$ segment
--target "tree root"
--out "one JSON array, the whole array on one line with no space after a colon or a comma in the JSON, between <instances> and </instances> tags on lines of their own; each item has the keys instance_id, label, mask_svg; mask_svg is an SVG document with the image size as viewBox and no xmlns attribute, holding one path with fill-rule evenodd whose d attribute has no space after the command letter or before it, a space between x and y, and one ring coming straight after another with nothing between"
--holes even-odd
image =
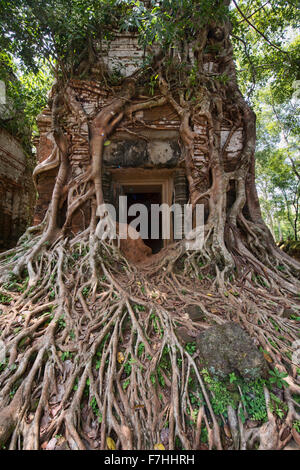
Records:
<instances>
[{"instance_id":1,"label":"tree root","mask_svg":"<svg viewBox=\"0 0 300 470\"><path fill-rule=\"evenodd\" d=\"M71 244L61 239L44 251L39 259L34 261L34 267L42 280L22 293L9 291L5 283L2 289L4 294L14 296L1 316L2 338L6 348L6 361L1 367L0 384L0 396L2 407L0 414L0 443L11 448L36 449L45 448L50 440L61 434L69 449L107 449L109 437L118 449L152 449L160 442L168 449L196 449L202 446L200 438L206 428L209 448L279 448L282 444L279 431L288 427L291 436L293 421L299 419L295 397L300 394L300 386L291 361L292 344L297 338L297 322L278 315L278 306L297 305L295 298L290 293L284 297L255 285L226 284L226 291L213 285L212 280L197 281L196 276L204 272L204 267L199 265L200 255L193 254L194 262L185 254L178 255L183 264L183 272L165 270L163 266L149 274L129 265L114 247L89 236L87 232ZM211 390L203 379L197 353L188 351L178 335L178 327L185 327L194 338L201 330L216 322L221 323L230 320L240 322L264 350L273 366L288 373L289 392L284 399L289 411L284 419L277 418L269 411L270 393L265 389L268 420L256 429L247 429L233 408L229 408L226 416L216 414ZM200 324L189 319L185 309L186 304L198 304L203 310L206 320ZM2 270L12 265L9 259L1 263ZM20 279L15 287L22 286ZM18 246L14 253L21 253Z\"/></svg>"}]
</instances>

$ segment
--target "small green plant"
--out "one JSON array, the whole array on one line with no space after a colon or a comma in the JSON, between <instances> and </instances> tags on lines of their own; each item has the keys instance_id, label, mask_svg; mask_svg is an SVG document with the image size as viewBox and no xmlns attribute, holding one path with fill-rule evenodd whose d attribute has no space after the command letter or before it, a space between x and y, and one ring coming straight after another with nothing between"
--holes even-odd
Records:
<instances>
[{"instance_id":1,"label":"small green plant","mask_svg":"<svg viewBox=\"0 0 300 470\"><path fill-rule=\"evenodd\" d=\"M248 382L237 376L232 372L224 382L211 377L207 369L202 369L201 374L205 383L211 391L213 395L212 403L213 409L216 414L221 414L225 417L227 417L227 410L229 405L236 409L241 399L247 415L251 420L266 421L267 419L267 411L264 392L265 381L261 379L257 379L256 381ZM231 390L232 384L239 386L241 394ZM246 416L242 408L240 411L240 417L242 421L246 421Z\"/></svg>"},{"instance_id":2,"label":"small green plant","mask_svg":"<svg viewBox=\"0 0 300 470\"><path fill-rule=\"evenodd\" d=\"M73 389L75 392L78 388L78 377L76 377L74 387L73 385Z\"/></svg>"},{"instance_id":3,"label":"small green plant","mask_svg":"<svg viewBox=\"0 0 300 470\"><path fill-rule=\"evenodd\" d=\"M90 405L96 417L97 415L98 419L98 422L101 423L102 421L102 414L100 412L95 396L93 396L90 401Z\"/></svg>"},{"instance_id":4,"label":"small green plant","mask_svg":"<svg viewBox=\"0 0 300 470\"><path fill-rule=\"evenodd\" d=\"M300 420L296 420L298 421L294 421L293 423L293 427L299 434L300 432Z\"/></svg>"},{"instance_id":5,"label":"small green plant","mask_svg":"<svg viewBox=\"0 0 300 470\"><path fill-rule=\"evenodd\" d=\"M154 373L151 373L150 378L152 384L155 385L156 383L156 378Z\"/></svg>"},{"instance_id":6,"label":"small green plant","mask_svg":"<svg viewBox=\"0 0 300 470\"><path fill-rule=\"evenodd\" d=\"M145 311L145 307L143 305L135 304L133 305L133 309L136 313L140 312Z\"/></svg>"},{"instance_id":7,"label":"small green plant","mask_svg":"<svg viewBox=\"0 0 300 470\"><path fill-rule=\"evenodd\" d=\"M55 293L54 289L51 289L48 295L49 299L52 300L55 298Z\"/></svg>"},{"instance_id":8,"label":"small green plant","mask_svg":"<svg viewBox=\"0 0 300 470\"><path fill-rule=\"evenodd\" d=\"M202 443L207 443L208 441L208 431L206 427L203 427L201 430L201 432L200 439Z\"/></svg>"},{"instance_id":9,"label":"small green plant","mask_svg":"<svg viewBox=\"0 0 300 470\"><path fill-rule=\"evenodd\" d=\"M130 379L128 378L123 382L122 386L123 390L126 390L130 383Z\"/></svg>"},{"instance_id":10,"label":"small green plant","mask_svg":"<svg viewBox=\"0 0 300 470\"><path fill-rule=\"evenodd\" d=\"M139 358L141 357L145 349L145 347L144 343L139 343L138 349L138 353L137 354Z\"/></svg>"},{"instance_id":11,"label":"small green plant","mask_svg":"<svg viewBox=\"0 0 300 470\"><path fill-rule=\"evenodd\" d=\"M73 330L71 330L69 334L69 336L73 341L75 338L75 334Z\"/></svg>"},{"instance_id":12,"label":"small green plant","mask_svg":"<svg viewBox=\"0 0 300 470\"><path fill-rule=\"evenodd\" d=\"M227 84L230 78L229 77L227 74L224 74L217 76L215 79L222 84L225 85Z\"/></svg>"},{"instance_id":13,"label":"small green plant","mask_svg":"<svg viewBox=\"0 0 300 470\"><path fill-rule=\"evenodd\" d=\"M9 393L9 397L12 398L13 398L17 390L17 386L14 386L10 392Z\"/></svg>"},{"instance_id":14,"label":"small green plant","mask_svg":"<svg viewBox=\"0 0 300 470\"><path fill-rule=\"evenodd\" d=\"M239 412L238 414L240 418L242 423L245 424L246 420L246 418L245 413L243 408L240 408Z\"/></svg>"},{"instance_id":15,"label":"small green plant","mask_svg":"<svg viewBox=\"0 0 300 470\"><path fill-rule=\"evenodd\" d=\"M288 374L284 372L280 372L277 368L274 368L274 371L270 370L269 372L270 376L269 380L270 384L272 384L280 388L288 387L288 383L284 380L283 379L288 376Z\"/></svg>"},{"instance_id":16,"label":"small green plant","mask_svg":"<svg viewBox=\"0 0 300 470\"><path fill-rule=\"evenodd\" d=\"M154 93L154 92L158 82L158 75L152 75L150 78L149 85L148 83L150 93L153 97Z\"/></svg>"},{"instance_id":17,"label":"small green plant","mask_svg":"<svg viewBox=\"0 0 300 470\"><path fill-rule=\"evenodd\" d=\"M277 268L277 270L281 271L285 271L285 266L281 265L279 265L275 268Z\"/></svg>"},{"instance_id":18,"label":"small green plant","mask_svg":"<svg viewBox=\"0 0 300 470\"><path fill-rule=\"evenodd\" d=\"M294 315L292 314L290 317L290 319L298 321L300 321L300 316Z\"/></svg>"},{"instance_id":19,"label":"small green plant","mask_svg":"<svg viewBox=\"0 0 300 470\"><path fill-rule=\"evenodd\" d=\"M191 392L189 395L190 400L191 404L196 406L198 409L202 407L204 403L204 398L201 392L197 391L198 392Z\"/></svg>"},{"instance_id":20,"label":"small green plant","mask_svg":"<svg viewBox=\"0 0 300 470\"><path fill-rule=\"evenodd\" d=\"M61 356L62 361L64 361L72 357L72 353L69 351L64 351Z\"/></svg>"},{"instance_id":21,"label":"small green plant","mask_svg":"<svg viewBox=\"0 0 300 470\"><path fill-rule=\"evenodd\" d=\"M2 372L5 368L6 370L6 368L8 364L8 360L7 357L4 361L0 362L0 372Z\"/></svg>"},{"instance_id":22,"label":"small green plant","mask_svg":"<svg viewBox=\"0 0 300 470\"><path fill-rule=\"evenodd\" d=\"M227 414L227 410L229 405L235 407L234 401L230 393L223 382L217 380L212 378L206 368L201 370L204 381L213 394L212 402L212 406L215 413L224 415L226 418Z\"/></svg>"},{"instance_id":23,"label":"small green plant","mask_svg":"<svg viewBox=\"0 0 300 470\"><path fill-rule=\"evenodd\" d=\"M82 290L82 294L85 298L86 297L88 296L90 291L90 287L84 287Z\"/></svg>"},{"instance_id":24,"label":"small green plant","mask_svg":"<svg viewBox=\"0 0 300 470\"><path fill-rule=\"evenodd\" d=\"M61 316L60 316L57 323L58 323L58 327L61 329L64 329L66 327L66 323L64 317L64 315L63 315Z\"/></svg>"},{"instance_id":25,"label":"small green plant","mask_svg":"<svg viewBox=\"0 0 300 470\"><path fill-rule=\"evenodd\" d=\"M163 387L165 386L165 380L160 367L158 367L157 370L157 375L159 384Z\"/></svg>"},{"instance_id":26,"label":"small green plant","mask_svg":"<svg viewBox=\"0 0 300 470\"><path fill-rule=\"evenodd\" d=\"M8 296L4 294L0 294L0 303L4 304L8 304L12 301L12 297Z\"/></svg>"},{"instance_id":27,"label":"small green plant","mask_svg":"<svg viewBox=\"0 0 300 470\"><path fill-rule=\"evenodd\" d=\"M237 382L238 378L236 376L234 372L233 372L229 374L229 382L232 384L236 382Z\"/></svg>"},{"instance_id":28,"label":"small green plant","mask_svg":"<svg viewBox=\"0 0 300 470\"><path fill-rule=\"evenodd\" d=\"M252 382L247 382L240 380L237 383L239 384L242 394L242 402L250 419L264 422L267 421L267 409L264 392L265 381L261 379L257 379L256 381Z\"/></svg>"},{"instance_id":29,"label":"small green plant","mask_svg":"<svg viewBox=\"0 0 300 470\"><path fill-rule=\"evenodd\" d=\"M124 364L124 370L127 375L129 375L131 374L132 366L133 364L137 363L136 359L130 357L132 356L128 355L128 359Z\"/></svg>"},{"instance_id":30,"label":"small green plant","mask_svg":"<svg viewBox=\"0 0 300 470\"><path fill-rule=\"evenodd\" d=\"M163 336L163 328L161 328L160 323L158 316L157 317L155 313L152 313L150 316L150 318L152 321L153 326L156 333L157 334L161 337Z\"/></svg>"},{"instance_id":31,"label":"small green plant","mask_svg":"<svg viewBox=\"0 0 300 470\"><path fill-rule=\"evenodd\" d=\"M191 343L186 343L185 348L185 349L188 353L189 355L193 356L194 352L195 354L196 348L196 342L189 342Z\"/></svg>"}]
</instances>

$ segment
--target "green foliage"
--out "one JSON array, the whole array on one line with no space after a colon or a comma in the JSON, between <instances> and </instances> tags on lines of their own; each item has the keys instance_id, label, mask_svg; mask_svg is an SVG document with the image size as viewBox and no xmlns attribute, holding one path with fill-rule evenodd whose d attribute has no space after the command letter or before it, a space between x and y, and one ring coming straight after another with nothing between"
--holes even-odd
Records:
<instances>
[{"instance_id":1,"label":"green foliage","mask_svg":"<svg viewBox=\"0 0 300 470\"><path fill-rule=\"evenodd\" d=\"M102 421L102 415L99 409L96 398L97 397L93 396L90 401L90 405L96 417L97 415L98 419L98 422L101 423Z\"/></svg>"},{"instance_id":2,"label":"green foliage","mask_svg":"<svg viewBox=\"0 0 300 470\"><path fill-rule=\"evenodd\" d=\"M270 393L271 402L269 408L272 413L274 413L281 419L285 416L288 410L288 405L280 400L277 396L272 393Z\"/></svg>"},{"instance_id":3,"label":"green foliage","mask_svg":"<svg viewBox=\"0 0 300 470\"><path fill-rule=\"evenodd\" d=\"M293 427L299 434L300 432L300 420L296 420L298 421L294 421L293 423Z\"/></svg>"},{"instance_id":4,"label":"green foliage","mask_svg":"<svg viewBox=\"0 0 300 470\"><path fill-rule=\"evenodd\" d=\"M123 390L126 390L130 383L130 379L128 378L123 382L122 386Z\"/></svg>"},{"instance_id":5,"label":"green foliage","mask_svg":"<svg viewBox=\"0 0 300 470\"><path fill-rule=\"evenodd\" d=\"M61 356L62 361L64 361L68 359L72 358L72 353L69 351L64 351Z\"/></svg>"},{"instance_id":6,"label":"green foliage","mask_svg":"<svg viewBox=\"0 0 300 470\"><path fill-rule=\"evenodd\" d=\"M257 160L256 171L258 190L263 215L273 235L278 240L287 239L298 240L300 227L299 222L300 182L299 177L299 135L300 125L299 102L299 81L300 77L299 64L300 57L299 10L297 3L283 0L271 0L267 2L260 0L241 0L237 3L240 10L232 7L231 16L233 27L233 41L237 65L239 84L243 93L248 96L257 115L257 135L258 141L256 158Z\"/></svg>"},{"instance_id":7,"label":"green foliage","mask_svg":"<svg viewBox=\"0 0 300 470\"><path fill-rule=\"evenodd\" d=\"M201 442L206 443L208 442L208 431L206 427L204 427L201 429L201 433L200 438Z\"/></svg>"},{"instance_id":8,"label":"green foliage","mask_svg":"<svg viewBox=\"0 0 300 470\"><path fill-rule=\"evenodd\" d=\"M241 382L240 386L242 393L242 402L250 419L254 420L263 421L267 421L267 410L264 393L264 386L265 384L263 380L259 380L249 383Z\"/></svg>"},{"instance_id":9,"label":"green foliage","mask_svg":"<svg viewBox=\"0 0 300 470\"><path fill-rule=\"evenodd\" d=\"M88 296L90 292L90 287L84 287L82 291L82 295L85 297L89 297Z\"/></svg>"},{"instance_id":10,"label":"green foliage","mask_svg":"<svg viewBox=\"0 0 300 470\"><path fill-rule=\"evenodd\" d=\"M256 155L257 163L256 167L257 173L257 182L262 210L267 223L277 240L284 239L298 240L300 227L299 207L300 199L300 166L298 157L299 149L296 142L300 127L299 106L297 110L292 102L280 106L281 110L277 109L279 105L271 104L270 99L270 94L269 90L264 90L264 94L261 90L261 101L265 103L258 114L258 151ZM293 123L288 116L293 116Z\"/></svg>"},{"instance_id":11,"label":"green foliage","mask_svg":"<svg viewBox=\"0 0 300 470\"><path fill-rule=\"evenodd\" d=\"M109 37L109 32L118 25L118 19L126 12L128 2L120 0L26 0L3 0L0 5L1 29L1 43L2 48L10 51L21 60L23 64L35 72L38 70L37 58L47 59L54 67L58 65L61 73L70 72L79 55L86 47L89 40L96 36L102 38Z\"/></svg>"},{"instance_id":12,"label":"green foliage","mask_svg":"<svg viewBox=\"0 0 300 470\"><path fill-rule=\"evenodd\" d=\"M233 373L229 374L229 381L220 381L212 378L206 368L201 371L204 381L213 394L212 405L213 409L216 414L221 414L225 417L227 417L227 409L230 404L235 410L241 400L243 407L240 411L240 416L243 422L246 420L246 414L251 420L266 421L267 419L267 411L264 392L265 381L260 379L251 382L247 382L238 377Z\"/></svg>"},{"instance_id":13,"label":"green foliage","mask_svg":"<svg viewBox=\"0 0 300 470\"><path fill-rule=\"evenodd\" d=\"M12 298L11 297L4 294L0 293L0 305L1 303L4 304L9 304L12 300Z\"/></svg>"},{"instance_id":14,"label":"green foliage","mask_svg":"<svg viewBox=\"0 0 300 470\"><path fill-rule=\"evenodd\" d=\"M192 357L196 350L196 343L194 342L189 342L191 343L186 343L185 348L185 349Z\"/></svg>"},{"instance_id":15,"label":"green foliage","mask_svg":"<svg viewBox=\"0 0 300 470\"><path fill-rule=\"evenodd\" d=\"M269 372L270 376L269 381L271 384L275 384L278 388L281 388L288 387L288 383L284 380L283 379L288 376L288 374L284 372L280 372L277 368L274 368L274 371L270 370Z\"/></svg>"},{"instance_id":16,"label":"green foliage","mask_svg":"<svg viewBox=\"0 0 300 470\"><path fill-rule=\"evenodd\" d=\"M299 222L300 182L299 177L299 134L300 126L299 103L299 81L300 77L299 64L300 57L299 12L297 2L282 0L271 0L267 2L260 0L240 0L237 2L240 12L235 6L231 10L231 18L233 25L233 41L238 73L239 84L243 94L247 95L257 115L257 135L258 141L256 158L257 160L256 171L258 190L263 216L276 240L287 239L298 240L300 227Z\"/></svg>"},{"instance_id":17,"label":"green foliage","mask_svg":"<svg viewBox=\"0 0 300 470\"><path fill-rule=\"evenodd\" d=\"M296 35L296 31L299 24L299 10L296 2L283 0L270 0L266 2L262 0L238 0L238 8L231 9L231 19L233 26L235 53L237 58L240 84L244 93L253 91L253 85L270 81L277 101L285 102L288 94L291 98L293 91L293 81L299 79L298 75L299 69L298 64L300 52L300 42Z\"/></svg>"},{"instance_id":18,"label":"green foliage","mask_svg":"<svg viewBox=\"0 0 300 470\"><path fill-rule=\"evenodd\" d=\"M160 324L160 321L158 317L155 313L153 313L150 315L150 319L152 322L153 327L156 334L161 337L163 336L164 331Z\"/></svg>"},{"instance_id":19,"label":"green foliage","mask_svg":"<svg viewBox=\"0 0 300 470\"><path fill-rule=\"evenodd\" d=\"M139 359L143 354L145 349L145 347L144 343L139 343L138 350L138 355Z\"/></svg>"},{"instance_id":20,"label":"green foliage","mask_svg":"<svg viewBox=\"0 0 300 470\"><path fill-rule=\"evenodd\" d=\"M136 313L140 312L145 311L145 307L143 305L135 304L133 305L133 309Z\"/></svg>"},{"instance_id":21,"label":"green foliage","mask_svg":"<svg viewBox=\"0 0 300 470\"><path fill-rule=\"evenodd\" d=\"M226 386L223 382L215 380L211 377L206 369L202 369L201 373L206 384L211 391L213 395L211 402L213 409L216 414L221 414L227 417L227 410L229 405L235 407L235 403L231 393L227 390Z\"/></svg>"},{"instance_id":22,"label":"green foliage","mask_svg":"<svg viewBox=\"0 0 300 470\"><path fill-rule=\"evenodd\" d=\"M161 357L156 369L156 373L159 385L160 384L163 388L165 385L165 377L163 376L168 376L166 377L170 378L171 365L169 353L169 346L165 346L162 352Z\"/></svg>"},{"instance_id":23,"label":"green foliage","mask_svg":"<svg viewBox=\"0 0 300 470\"><path fill-rule=\"evenodd\" d=\"M234 383L237 382L238 378L236 376L234 372L229 374L229 379L230 383Z\"/></svg>"},{"instance_id":24,"label":"green foliage","mask_svg":"<svg viewBox=\"0 0 300 470\"><path fill-rule=\"evenodd\" d=\"M131 373L133 363L134 365L137 362L136 359L132 358L130 354L129 353L127 360L124 364L124 371L127 375L128 377Z\"/></svg>"},{"instance_id":25,"label":"green foliage","mask_svg":"<svg viewBox=\"0 0 300 470\"><path fill-rule=\"evenodd\" d=\"M31 148L30 141L32 134L37 132L36 117L47 103L47 95L52 84L53 80L53 76L50 72L44 60L40 59L38 62L38 68L36 72L28 71L17 62L9 52L0 51L0 79L5 83L6 95L6 104L1 106L0 121L2 127L6 128L8 132L20 139L27 151L31 153Z\"/></svg>"},{"instance_id":26,"label":"green foliage","mask_svg":"<svg viewBox=\"0 0 300 470\"><path fill-rule=\"evenodd\" d=\"M62 316L60 316L57 322L58 323L58 327L61 329L63 329L67 326L66 325L65 319L63 314Z\"/></svg>"},{"instance_id":27,"label":"green foliage","mask_svg":"<svg viewBox=\"0 0 300 470\"><path fill-rule=\"evenodd\" d=\"M210 21L221 21L228 13L227 7L221 2L213 0L203 0L199 2L195 0L162 0L159 2L151 2L150 7L146 8L143 2L132 0L130 9L122 27L127 30L133 28L138 29L140 36L140 42L145 46L156 42L166 49L177 41L195 38L198 30Z\"/></svg>"}]
</instances>

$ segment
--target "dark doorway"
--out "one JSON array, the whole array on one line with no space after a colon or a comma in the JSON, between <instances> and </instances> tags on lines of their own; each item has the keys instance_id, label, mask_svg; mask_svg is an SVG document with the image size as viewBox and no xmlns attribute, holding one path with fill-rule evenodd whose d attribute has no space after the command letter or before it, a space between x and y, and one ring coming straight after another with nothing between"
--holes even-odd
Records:
<instances>
[{"instance_id":1,"label":"dark doorway","mask_svg":"<svg viewBox=\"0 0 300 470\"><path fill-rule=\"evenodd\" d=\"M143 239L144 243L152 249L152 254L157 253L163 248L162 229L162 217L160 213L159 218L159 239L151 239L151 204L162 204L162 196L161 189L155 189L149 188L149 192L147 191L147 187L144 186L140 188L138 187L129 188L124 186L124 193L127 197L127 204L128 210L132 205L137 204L142 204L147 207L148 215L148 239ZM136 216L128 216L127 223L129 224L139 215L138 212ZM140 227L138 225L137 230L139 231Z\"/></svg>"}]
</instances>

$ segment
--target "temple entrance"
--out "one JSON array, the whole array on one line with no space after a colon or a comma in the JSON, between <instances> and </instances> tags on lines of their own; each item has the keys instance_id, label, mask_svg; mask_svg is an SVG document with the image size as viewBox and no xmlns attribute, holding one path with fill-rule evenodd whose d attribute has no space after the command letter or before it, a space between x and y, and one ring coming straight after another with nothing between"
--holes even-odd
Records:
<instances>
[{"instance_id":1,"label":"temple entrance","mask_svg":"<svg viewBox=\"0 0 300 470\"><path fill-rule=\"evenodd\" d=\"M160 212L159 217L159 238L151 238L152 219L151 216L151 205L154 204L162 205L162 190L161 186L123 186L123 194L127 196L127 203L128 211L132 206L136 204L140 204L144 205L147 209L148 215L148 238L141 237L145 244L151 248L153 254L157 253L163 248L162 229L162 217ZM130 224L136 217L135 215L129 216L128 214L127 223ZM141 227L137 227L138 232Z\"/></svg>"},{"instance_id":2,"label":"temple entrance","mask_svg":"<svg viewBox=\"0 0 300 470\"><path fill-rule=\"evenodd\" d=\"M160 205L165 204L172 207L174 190L174 170L162 169L158 170L154 169L149 170L145 169L119 169L121 170L111 169L112 179L112 199L118 214L118 202L119 196L127 196L127 211L135 204L143 204L148 210L148 238L141 236L145 244L151 248L153 254L157 253L163 248L173 241L172 227L174 223L170 220L171 229L169 239L163 239L162 234L162 228L163 224L169 222L163 219L162 213L159 213L159 230L158 237L151 238L151 205L154 204ZM127 222L129 224L139 216L139 211L135 215L127 216ZM139 226L136 226L137 231L140 231Z\"/></svg>"}]
</instances>

